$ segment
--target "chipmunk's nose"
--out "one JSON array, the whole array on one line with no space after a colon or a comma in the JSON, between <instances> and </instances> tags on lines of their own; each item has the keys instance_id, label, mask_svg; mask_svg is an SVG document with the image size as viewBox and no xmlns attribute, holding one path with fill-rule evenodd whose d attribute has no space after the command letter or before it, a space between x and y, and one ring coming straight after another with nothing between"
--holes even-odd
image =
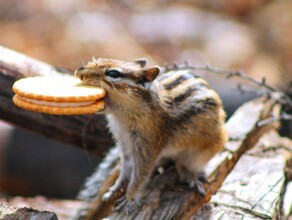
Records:
<instances>
[{"instance_id":1,"label":"chipmunk's nose","mask_svg":"<svg viewBox=\"0 0 292 220\"><path fill-rule=\"evenodd\" d=\"M82 70L86 69L82 66L83 67L78 68L74 73L75 77L77 77L81 79L82 80L84 75L82 74Z\"/></svg>"}]
</instances>

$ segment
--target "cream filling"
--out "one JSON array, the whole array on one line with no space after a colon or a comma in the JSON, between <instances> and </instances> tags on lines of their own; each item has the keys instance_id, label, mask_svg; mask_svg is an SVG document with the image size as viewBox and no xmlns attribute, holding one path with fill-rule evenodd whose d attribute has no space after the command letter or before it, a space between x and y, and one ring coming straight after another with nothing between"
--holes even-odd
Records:
<instances>
[{"instance_id":1,"label":"cream filling","mask_svg":"<svg viewBox=\"0 0 292 220\"><path fill-rule=\"evenodd\" d=\"M27 102L34 103L34 104L50 106L57 107L74 107L87 106L92 104L96 102L96 100L91 101L77 102L63 102L45 101L32 99L20 96L20 98Z\"/></svg>"}]
</instances>

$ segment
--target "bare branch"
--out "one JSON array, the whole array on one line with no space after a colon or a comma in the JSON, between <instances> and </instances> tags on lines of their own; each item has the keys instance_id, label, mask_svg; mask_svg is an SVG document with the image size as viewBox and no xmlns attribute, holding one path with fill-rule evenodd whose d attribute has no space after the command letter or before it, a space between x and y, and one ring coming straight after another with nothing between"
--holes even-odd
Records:
<instances>
[{"instance_id":1,"label":"bare branch","mask_svg":"<svg viewBox=\"0 0 292 220\"><path fill-rule=\"evenodd\" d=\"M0 107L0 119L11 123L17 126L21 127L48 137L77 147L82 150L86 149L87 153L103 158L104 154L113 143L109 134L106 129L106 122L103 116L99 115L90 115L62 116L51 115L27 111L15 106L12 101L13 93L11 89L14 82L20 78L39 75L60 77L61 74L56 67L50 65L11 50L0 46L0 98L1 102Z\"/></svg>"},{"instance_id":2,"label":"bare branch","mask_svg":"<svg viewBox=\"0 0 292 220\"><path fill-rule=\"evenodd\" d=\"M281 112L283 113L278 117L275 117L273 114L271 117L264 120L258 122L257 124L259 127L275 122L283 120L292 120L292 115L289 114L285 112Z\"/></svg>"},{"instance_id":3,"label":"bare branch","mask_svg":"<svg viewBox=\"0 0 292 220\"><path fill-rule=\"evenodd\" d=\"M283 111L281 116L277 118L273 117L264 120L259 122L257 126L262 126L272 122L283 120L292 120L292 116L285 112L292 109L292 99L286 94L282 91L271 86L267 83L266 76L261 79L257 79L248 75L241 70L234 71L221 69L213 66L209 64L202 66L197 66L189 65L188 62L183 62L185 63L180 65L176 64L172 66L165 65L163 72L171 70L198 70L210 72L223 76L227 79L235 78L239 78L254 84L260 88L264 89L264 91L256 92L258 94L263 95L267 95L274 100L280 103L283 107ZM238 84L236 90L242 94L248 92L252 91L247 89L243 88L242 84ZM290 86L292 87L292 81Z\"/></svg>"}]
</instances>

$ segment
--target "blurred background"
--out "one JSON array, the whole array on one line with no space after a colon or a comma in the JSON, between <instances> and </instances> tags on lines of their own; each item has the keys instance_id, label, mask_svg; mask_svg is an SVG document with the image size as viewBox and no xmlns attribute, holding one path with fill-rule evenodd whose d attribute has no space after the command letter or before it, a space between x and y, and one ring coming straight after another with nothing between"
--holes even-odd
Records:
<instances>
[{"instance_id":1,"label":"blurred background","mask_svg":"<svg viewBox=\"0 0 292 220\"><path fill-rule=\"evenodd\" d=\"M266 77L268 83L291 94L292 67L292 0L179 0L162 0L146 1L124 0L115 1L81 0L0 0L0 45L13 49L48 63L55 66L73 70L95 57L103 57L120 59L130 61L143 57L147 58L150 64L161 65L174 62L181 63L185 61L195 65L204 65L208 63L214 66L226 69L241 69L250 75L257 78ZM85 152L50 140L0 121L0 196L17 195L29 196L40 195L61 198L73 198L80 188L83 181L94 169L100 158L91 158ZM234 90L238 82L234 80L228 81L211 73L204 75L221 95L229 116L241 103L254 97L255 93L247 93L243 95ZM285 123L282 133L291 136L289 123Z\"/></svg>"}]
</instances>

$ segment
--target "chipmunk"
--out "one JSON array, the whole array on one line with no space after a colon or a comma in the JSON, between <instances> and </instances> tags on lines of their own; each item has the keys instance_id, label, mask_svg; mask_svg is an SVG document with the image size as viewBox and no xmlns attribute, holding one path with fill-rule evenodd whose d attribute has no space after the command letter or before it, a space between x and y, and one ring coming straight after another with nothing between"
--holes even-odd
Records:
<instances>
[{"instance_id":1,"label":"chipmunk","mask_svg":"<svg viewBox=\"0 0 292 220\"><path fill-rule=\"evenodd\" d=\"M170 159L174 161L178 173L181 180L189 184L191 188L196 188L200 195L205 195L203 183L206 179L204 176L203 169L207 162L218 152L222 149L227 139L225 124L225 114L218 94L202 79L190 70L175 70L161 73L160 68L156 66L146 67L146 60L138 60L134 62L126 62L110 59L99 58L89 62L75 71L75 76L79 77L83 83L88 85L102 87L106 90L105 107L102 113L106 114L108 125L120 150L121 166L120 175L116 182L104 196L106 200L125 185L127 186L125 199L117 206L118 211L124 204L128 213L134 205L140 207L143 188L149 179L156 166L164 159Z\"/></svg>"}]
</instances>

